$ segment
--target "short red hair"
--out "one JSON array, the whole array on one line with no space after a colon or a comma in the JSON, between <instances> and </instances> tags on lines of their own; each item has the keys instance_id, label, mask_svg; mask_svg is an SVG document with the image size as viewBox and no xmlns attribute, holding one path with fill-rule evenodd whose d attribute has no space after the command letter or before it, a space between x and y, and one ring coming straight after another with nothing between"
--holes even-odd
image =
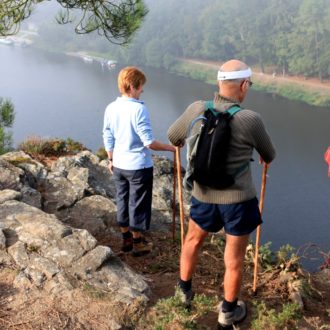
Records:
<instances>
[{"instance_id":1,"label":"short red hair","mask_svg":"<svg viewBox=\"0 0 330 330\"><path fill-rule=\"evenodd\" d=\"M130 90L130 86L131 86L136 89L142 85L144 85L146 81L146 77L144 73L140 70L138 68L131 66L133 67L126 67L122 69L119 73L118 78L118 87L121 94L125 94Z\"/></svg>"}]
</instances>

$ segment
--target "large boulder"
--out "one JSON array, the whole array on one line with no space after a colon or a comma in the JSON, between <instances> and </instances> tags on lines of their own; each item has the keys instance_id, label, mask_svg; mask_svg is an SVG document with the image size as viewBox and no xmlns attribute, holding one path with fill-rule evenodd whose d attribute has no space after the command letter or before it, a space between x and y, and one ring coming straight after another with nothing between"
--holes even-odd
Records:
<instances>
[{"instance_id":1,"label":"large boulder","mask_svg":"<svg viewBox=\"0 0 330 330\"><path fill-rule=\"evenodd\" d=\"M74 289L83 282L103 292L108 292L113 302L121 304L129 309L136 310L136 302L140 301L140 308L144 309L148 299L149 287L142 277L124 264L112 251L109 247L98 245L96 240L87 230L71 228L59 221L55 215L48 214L34 207L18 201L11 200L0 204L0 249L7 249L9 258L14 261L20 270L14 283L18 289L36 288L48 290L51 295L57 296Z\"/></svg>"},{"instance_id":2,"label":"large boulder","mask_svg":"<svg viewBox=\"0 0 330 330\"><path fill-rule=\"evenodd\" d=\"M115 204L109 199L99 195L93 195L95 196L86 197L76 203L72 208L68 208L58 212L57 215L64 223L68 224L73 227L78 228L86 229L93 235L98 235L104 232L113 228L117 227L116 222L116 214L117 208Z\"/></svg>"},{"instance_id":3,"label":"large boulder","mask_svg":"<svg viewBox=\"0 0 330 330\"><path fill-rule=\"evenodd\" d=\"M45 179L47 175L47 171L44 165L34 159L29 155L22 151L16 151L14 152L10 152L5 154L1 156L1 160L2 159L23 170L24 171L26 184L33 188L37 188L37 186L41 184Z\"/></svg>"},{"instance_id":4,"label":"large boulder","mask_svg":"<svg viewBox=\"0 0 330 330\"><path fill-rule=\"evenodd\" d=\"M84 187L87 195L92 195L96 194L115 199L115 189L113 181L111 178L111 174L106 166L100 164L99 158L89 151L83 151L74 156L66 157L61 157L52 165L51 170L53 172L61 175L67 178L76 185L78 184L83 187ZM81 169L81 168L85 170L81 171L76 170Z\"/></svg>"},{"instance_id":5,"label":"large boulder","mask_svg":"<svg viewBox=\"0 0 330 330\"><path fill-rule=\"evenodd\" d=\"M7 161L2 158L0 158L0 190L6 189L10 189L18 191L23 187L22 181L24 176L24 171Z\"/></svg>"}]
</instances>

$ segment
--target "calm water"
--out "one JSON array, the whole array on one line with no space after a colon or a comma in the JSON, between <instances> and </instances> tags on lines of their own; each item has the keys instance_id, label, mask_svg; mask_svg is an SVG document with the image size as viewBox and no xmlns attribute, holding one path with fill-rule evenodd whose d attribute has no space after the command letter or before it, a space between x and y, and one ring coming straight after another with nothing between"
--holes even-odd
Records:
<instances>
[{"instance_id":1,"label":"calm water","mask_svg":"<svg viewBox=\"0 0 330 330\"><path fill-rule=\"evenodd\" d=\"M254 110L261 114L277 148L278 156L269 170L264 211L264 224L262 228L262 242L272 241L274 249L288 243L298 248L303 248L310 243L316 244L323 251L330 251L330 180L327 176L327 168L322 156L330 142L330 108L317 108L297 102L291 102L278 97L252 91L243 105ZM118 71L103 70L97 63L88 64L77 58L42 53L31 49L22 49L0 45L0 96L12 98L16 111L16 118L14 128L14 140L16 144L28 137L34 135L45 137L69 137L83 142L86 146L95 151L102 145L101 133L104 109L108 103L118 96L116 81ZM148 80L142 99L145 100L149 109L156 138L166 142L166 131L169 126L192 101L200 99L212 99L216 87L188 79L171 75L163 71L145 68ZM261 168L257 161L252 165L258 191L260 186ZM308 268L314 268L321 260L307 262Z\"/></svg>"}]
</instances>

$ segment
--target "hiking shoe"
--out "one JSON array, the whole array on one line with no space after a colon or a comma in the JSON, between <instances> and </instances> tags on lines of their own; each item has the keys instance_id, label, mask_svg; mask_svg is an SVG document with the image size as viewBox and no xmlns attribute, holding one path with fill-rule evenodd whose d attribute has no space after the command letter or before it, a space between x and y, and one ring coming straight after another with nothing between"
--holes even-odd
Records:
<instances>
[{"instance_id":1,"label":"hiking shoe","mask_svg":"<svg viewBox=\"0 0 330 330\"><path fill-rule=\"evenodd\" d=\"M218 329L228 327L243 321L245 318L247 314L246 304L242 301L240 299L237 303L237 305L233 311L229 312L223 312L222 310L222 306L223 302L220 303L219 310L218 325Z\"/></svg>"},{"instance_id":2,"label":"hiking shoe","mask_svg":"<svg viewBox=\"0 0 330 330\"><path fill-rule=\"evenodd\" d=\"M124 237L122 246L121 250L124 252L128 252L132 251L133 247L133 237L128 237L130 238L125 238Z\"/></svg>"},{"instance_id":3,"label":"hiking shoe","mask_svg":"<svg viewBox=\"0 0 330 330\"><path fill-rule=\"evenodd\" d=\"M144 237L142 237L140 242L138 243L133 243L132 255L135 257L137 257L145 255L151 252L153 247L153 244L149 242L146 241Z\"/></svg>"},{"instance_id":4,"label":"hiking shoe","mask_svg":"<svg viewBox=\"0 0 330 330\"><path fill-rule=\"evenodd\" d=\"M188 292L185 292L181 289L179 285L177 285L175 295L178 296L181 302L185 308L190 309L191 307L192 300L194 299L195 293L194 293L191 288Z\"/></svg>"}]
</instances>

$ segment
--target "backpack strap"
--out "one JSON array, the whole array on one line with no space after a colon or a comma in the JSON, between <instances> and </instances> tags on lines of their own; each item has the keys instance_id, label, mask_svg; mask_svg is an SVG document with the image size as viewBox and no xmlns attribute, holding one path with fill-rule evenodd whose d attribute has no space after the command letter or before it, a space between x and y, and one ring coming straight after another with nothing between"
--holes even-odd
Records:
<instances>
[{"instance_id":1,"label":"backpack strap","mask_svg":"<svg viewBox=\"0 0 330 330\"><path fill-rule=\"evenodd\" d=\"M208 101L206 101L204 102L206 110L211 109L215 108L214 107L214 101L212 100Z\"/></svg>"},{"instance_id":2,"label":"backpack strap","mask_svg":"<svg viewBox=\"0 0 330 330\"><path fill-rule=\"evenodd\" d=\"M237 112L241 110L241 107L238 105L236 104L230 107L230 108L225 111L230 114L230 117L234 116Z\"/></svg>"},{"instance_id":3,"label":"backpack strap","mask_svg":"<svg viewBox=\"0 0 330 330\"><path fill-rule=\"evenodd\" d=\"M197 122L201 120L206 120L206 117L202 115L197 117L191 122L191 123L188 130L187 135L188 138L191 134L191 131L193 127L196 123Z\"/></svg>"},{"instance_id":4,"label":"backpack strap","mask_svg":"<svg viewBox=\"0 0 330 330\"><path fill-rule=\"evenodd\" d=\"M230 107L230 108L225 111L226 112L230 114L230 117L234 116L237 112L241 110L241 109L240 105L236 104L235 104ZM214 101L212 100L210 101L206 101L204 102L206 110L210 110L215 114L216 114L214 110Z\"/></svg>"},{"instance_id":5,"label":"backpack strap","mask_svg":"<svg viewBox=\"0 0 330 330\"><path fill-rule=\"evenodd\" d=\"M241 109L240 105L236 104L233 105L225 111L225 112L229 113L230 117L234 116L235 114L241 110ZM246 163L245 163L235 170L232 174L235 178L249 167L249 162L248 162ZM204 101L206 110L211 110L214 114L214 102L212 101Z\"/></svg>"}]
</instances>

